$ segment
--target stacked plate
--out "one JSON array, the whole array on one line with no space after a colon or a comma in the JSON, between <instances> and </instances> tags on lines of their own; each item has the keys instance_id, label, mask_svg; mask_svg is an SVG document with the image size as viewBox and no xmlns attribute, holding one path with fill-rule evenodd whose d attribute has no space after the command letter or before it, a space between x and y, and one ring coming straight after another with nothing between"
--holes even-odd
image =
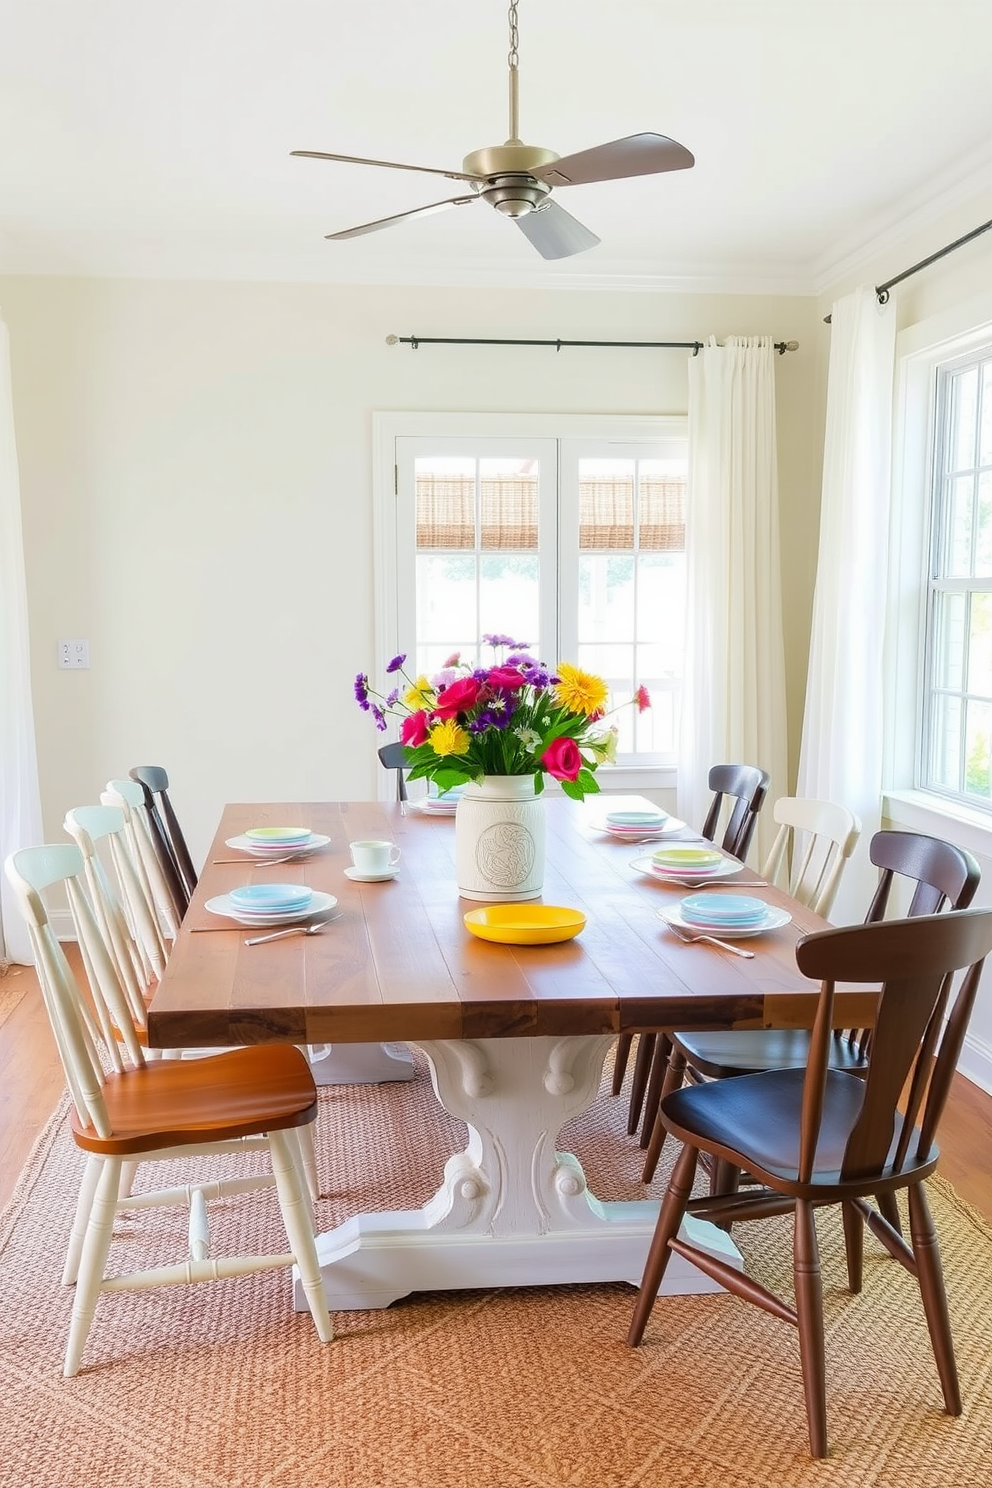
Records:
<instances>
[{"instance_id":1,"label":"stacked plate","mask_svg":"<svg viewBox=\"0 0 992 1488\"><path fill-rule=\"evenodd\" d=\"M623 839L638 840L659 835L671 828L667 825L670 821L668 814L658 808L653 810L618 810L607 812L603 820L603 829L614 836Z\"/></svg>"},{"instance_id":2,"label":"stacked plate","mask_svg":"<svg viewBox=\"0 0 992 1488\"><path fill-rule=\"evenodd\" d=\"M652 853L648 861L651 872L662 878L674 878L682 882L701 882L738 873L742 867L739 862L727 858L714 848L684 844L671 844Z\"/></svg>"},{"instance_id":3,"label":"stacked plate","mask_svg":"<svg viewBox=\"0 0 992 1488\"><path fill-rule=\"evenodd\" d=\"M660 911L661 918L683 928L726 938L739 938L761 934L766 931L779 928L791 921L791 914L754 897L720 893L693 894L685 896L676 907Z\"/></svg>"},{"instance_id":4,"label":"stacked plate","mask_svg":"<svg viewBox=\"0 0 992 1488\"><path fill-rule=\"evenodd\" d=\"M204 907L210 912L230 918L241 924L252 926L292 924L332 908L337 901L334 897L302 885L272 883L247 885L207 900Z\"/></svg>"},{"instance_id":5,"label":"stacked plate","mask_svg":"<svg viewBox=\"0 0 992 1488\"><path fill-rule=\"evenodd\" d=\"M299 826L253 828L238 836L226 841L226 845L236 850L243 851L259 859L304 855L328 844L330 840L328 836L312 833L309 829Z\"/></svg>"},{"instance_id":6,"label":"stacked plate","mask_svg":"<svg viewBox=\"0 0 992 1488\"><path fill-rule=\"evenodd\" d=\"M428 795L416 803L417 808L427 814L451 815L455 813L463 787L457 787L437 795Z\"/></svg>"}]
</instances>

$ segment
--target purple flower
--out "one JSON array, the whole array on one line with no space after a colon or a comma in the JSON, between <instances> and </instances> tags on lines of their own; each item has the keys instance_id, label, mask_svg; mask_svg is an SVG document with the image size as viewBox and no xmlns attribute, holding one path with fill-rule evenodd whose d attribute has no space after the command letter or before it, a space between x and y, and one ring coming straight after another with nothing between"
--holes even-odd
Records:
<instances>
[{"instance_id":1,"label":"purple flower","mask_svg":"<svg viewBox=\"0 0 992 1488\"><path fill-rule=\"evenodd\" d=\"M355 698L364 711L369 711L368 690L368 678L367 674L358 674L355 679L354 688Z\"/></svg>"},{"instance_id":2,"label":"purple flower","mask_svg":"<svg viewBox=\"0 0 992 1488\"><path fill-rule=\"evenodd\" d=\"M406 659L406 654L404 653L393 658L388 664L386 668L387 674L392 674L399 670L403 665Z\"/></svg>"},{"instance_id":3,"label":"purple flower","mask_svg":"<svg viewBox=\"0 0 992 1488\"><path fill-rule=\"evenodd\" d=\"M515 641L511 636L494 633L488 633L482 635L482 640L486 643L494 647L508 647L526 650L530 643Z\"/></svg>"},{"instance_id":4,"label":"purple flower","mask_svg":"<svg viewBox=\"0 0 992 1488\"><path fill-rule=\"evenodd\" d=\"M387 723L384 715L381 709L374 704L368 704L367 707L372 714L375 720L376 726L379 731L386 731L387 727Z\"/></svg>"},{"instance_id":5,"label":"purple flower","mask_svg":"<svg viewBox=\"0 0 992 1488\"><path fill-rule=\"evenodd\" d=\"M398 701L400 694L400 689L396 688L391 691L385 699L386 707L389 708L393 707Z\"/></svg>"}]
</instances>

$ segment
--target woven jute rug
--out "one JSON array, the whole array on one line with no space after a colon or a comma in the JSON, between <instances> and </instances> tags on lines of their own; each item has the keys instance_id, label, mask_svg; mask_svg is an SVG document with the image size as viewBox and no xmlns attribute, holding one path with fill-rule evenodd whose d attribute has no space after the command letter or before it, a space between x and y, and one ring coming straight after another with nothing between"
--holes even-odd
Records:
<instances>
[{"instance_id":1,"label":"woven jute rug","mask_svg":"<svg viewBox=\"0 0 992 1488\"><path fill-rule=\"evenodd\" d=\"M32 979L23 967L0 960L0 1027L6 1021L23 999L32 984Z\"/></svg>"},{"instance_id":2,"label":"woven jute rug","mask_svg":"<svg viewBox=\"0 0 992 1488\"><path fill-rule=\"evenodd\" d=\"M797 1339L792 1329L728 1295L659 1299L640 1350L624 1344L635 1291L623 1284L416 1295L385 1310L336 1314L337 1340L320 1346L308 1315L292 1312L284 1273L101 1298L80 1375L67 1382L60 1373L72 1297L59 1275L83 1160L65 1131L64 1107L44 1131L0 1224L0 1485L4 1488L243 1488L580 1488L835 1488L967 1488L992 1482L992 1230L937 1179L930 1187L942 1245L966 1413L956 1420L945 1416L917 1290L910 1277L869 1239L863 1294L847 1294L839 1222L824 1212L819 1222L825 1277L830 1457L818 1463L808 1457ZM446 1155L462 1147L465 1131L437 1107L420 1057L416 1079L406 1084L324 1089L317 1134L323 1188L317 1223L324 1229L364 1209L416 1205L429 1198ZM603 1198L643 1197L636 1144L623 1133L626 1098L610 1099L606 1084L594 1108L562 1134ZM113 1259L120 1265L148 1264L183 1253L184 1217L159 1211L119 1218ZM217 1241L280 1247L277 1213L268 1193L211 1206ZM739 1238L751 1271L788 1292L788 1221L742 1226Z\"/></svg>"}]
</instances>

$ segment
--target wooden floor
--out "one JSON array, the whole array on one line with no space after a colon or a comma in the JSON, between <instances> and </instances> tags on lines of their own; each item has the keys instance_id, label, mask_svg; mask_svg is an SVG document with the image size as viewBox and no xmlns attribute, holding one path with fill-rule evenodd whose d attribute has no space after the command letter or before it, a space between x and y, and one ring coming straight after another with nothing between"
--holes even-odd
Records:
<instances>
[{"instance_id":1,"label":"wooden floor","mask_svg":"<svg viewBox=\"0 0 992 1488\"><path fill-rule=\"evenodd\" d=\"M0 1209L6 1203L37 1135L51 1113L63 1089L64 1083L51 1031L32 970L15 966L8 975L28 980L31 990L0 1028ZM941 1158L940 1171L961 1196L992 1222L992 1099L960 1075L955 1078L940 1132Z\"/></svg>"}]
</instances>

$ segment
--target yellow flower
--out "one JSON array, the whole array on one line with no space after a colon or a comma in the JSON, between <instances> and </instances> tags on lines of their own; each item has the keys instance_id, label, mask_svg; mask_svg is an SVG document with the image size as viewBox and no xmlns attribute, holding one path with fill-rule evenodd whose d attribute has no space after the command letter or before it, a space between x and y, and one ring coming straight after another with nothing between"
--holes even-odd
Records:
<instances>
[{"instance_id":1,"label":"yellow flower","mask_svg":"<svg viewBox=\"0 0 992 1488\"><path fill-rule=\"evenodd\" d=\"M434 690L428 678L424 675L418 675L416 682L404 695L403 702L410 709L416 711L431 707L435 700Z\"/></svg>"},{"instance_id":2,"label":"yellow flower","mask_svg":"<svg viewBox=\"0 0 992 1488\"><path fill-rule=\"evenodd\" d=\"M571 711L588 717L601 712L608 698L608 686L601 678L583 671L567 663L560 663L557 669L558 682L554 690L559 703Z\"/></svg>"},{"instance_id":3,"label":"yellow flower","mask_svg":"<svg viewBox=\"0 0 992 1488\"><path fill-rule=\"evenodd\" d=\"M447 719L437 724L430 730L429 742L437 756L463 755L468 752L470 745L470 735L455 719Z\"/></svg>"}]
</instances>

